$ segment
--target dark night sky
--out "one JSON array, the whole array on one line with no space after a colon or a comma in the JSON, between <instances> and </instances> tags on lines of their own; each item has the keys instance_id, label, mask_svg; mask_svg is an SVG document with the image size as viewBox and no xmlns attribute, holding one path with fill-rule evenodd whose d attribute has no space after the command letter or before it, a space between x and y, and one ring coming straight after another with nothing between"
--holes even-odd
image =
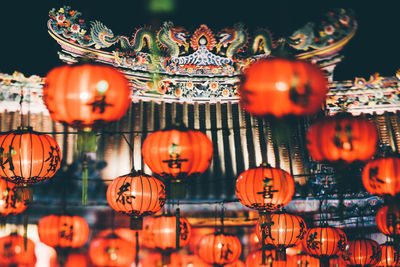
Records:
<instances>
[{"instance_id":1,"label":"dark night sky","mask_svg":"<svg viewBox=\"0 0 400 267\"><path fill-rule=\"evenodd\" d=\"M11 73L16 69L28 76L34 74L44 76L52 68L61 64L57 54L58 44L48 35L46 23L48 18L48 12L52 7L59 8L66 4L82 12L85 21L100 20L117 34L131 36L137 26L152 25L167 20L173 21L176 26L183 26L192 32L201 24L206 24L216 32L224 27L230 27L237 22L244 22L251 32L257 27L268 27L275 38L288 35L308 22L316 20L332 7L305 5L303 1L277 1L271 4L266 0L247 0L243 1L227 0L176 0L176 10L172 14L160 16L151 15L147 10L145 0L113 1L95 1L91 0L69 1L26 1L19 2L14 0L3 6L0 16L1 33L0 66L0 72ZM335 80L353 79L355 76L368 78L371 73L378 72L383 76L392 76L400 68L399 45L398 36L400 27L398 8L383 4L377 5L363 4L356 7L350 7L354 10L359 26L356 35L347 45L342 53L345 57L343 62L339 64L335 73Z\"/></svg>"}]
</instances>

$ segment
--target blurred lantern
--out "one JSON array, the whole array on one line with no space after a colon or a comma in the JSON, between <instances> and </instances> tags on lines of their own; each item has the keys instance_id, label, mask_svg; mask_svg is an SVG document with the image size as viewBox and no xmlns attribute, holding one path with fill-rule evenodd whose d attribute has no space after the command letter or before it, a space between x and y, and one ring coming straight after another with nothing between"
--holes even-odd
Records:
<instances>
[{"instance_id":1,"label":"blurred lantern","mask_svg":"<svg viewBox=\"0 0 400 267\"><path fill-rule=\"evenodd\" d=\"M61 154L60 149L56 141L48 135L33 131L31 127L24 128L20 127L16 130L5 133L0 136L0 177L21 185L28 185L44 181L50 178L56 173L60 166L61 160Z\"/></svg>"},{"instance_id":2,"label":"blurred lantern","mask_svg":"<svg viewBox=\"0 0 400 267\"><path fill-rule=\"evenodd\" d=\"M398 205L386 205L381 208L378 211L376 215L376 223L379 230L379 231L388 236L395 237L399 236L400 234L400 210Z\"/></svg>"},{"instance_id":3,"label":"blurred lantern","mask_svg":"<svg viewBox=\"0 0 400 267\"><path fill-rule=\"evenodd\" d=\"M189 251L196 254L197 253L196 251L198 247L198 242L199 244L200 240L204 235L212 233L215 233L215 228L213 227L200 227L196 228L192 228L192 231L189 244L188 245ZM254 235L256 235L255 232Z\"/></svg>"},{"instance_id":4,"label":"blurred lantern","mask_svg":"<svg viewBox=\"0 0 400 267\"><path fill-rule=\"evenodd\" d=\"M38 225L38 232L40 240L47 245L52 247L69 248L75 248L80 247L84 245L88 239L89 233L89 227L87 223L84 218L78 216L60 215L51 215L43 217L39 220Z\"/></svg>"},{"instance_id":5,"label":"blurred lantern","mask_svg":"<svg viewBox=\"0 0 400 267\"><path fill-rule=\"evenodd\" d=\"M237 178L236 185L236 195L242 204L250 208L258 210L260 212L272 211L281 208L290 202L293 196L295 187L293 177L284 170L273 168L265 164L260 167L249 169L244 172Z\"/></svg>"},{"instance_id":6,"label":"blurred lantern","mask_svg":"<svg viewBox=\"0 0 400 267\"><path fill-rule=\"evenodd\" d=\"M307 254L299 254L297 255L292 255L287 257L287 266L300 267L318 267L320 266L320 262L318 258L313 257Z\"/></svg>"},{"instance_id":7,"label":"blurred lantern","mask_svg":"<svg viewBox=\"0 0 400 267\"><path fill-rule=\"evenodd\" d=\"M390 242L387 242L383 244L379 246L379 247L381 251L381 257L379 263L375 266L386 267L390 267L399 266L400 264L399 252L395 249L394 244Z\"/></svg>"},{"instance_id":8,"label":"blurred lantern","mask_svg":"<svg viewBox=\"0 0 400 267\"><path fill-rule=\"evenodd\" d=\"M144 246L150 249L154 249L156 246L154 238L154 233L152 233L152 226L154 219L154 217L145 217L143 220L142 238L142 242Z\"/></svg>"},{"instance_id":9,"label":"blurred lantern","mask_svg":"<svg viewBox=\"0 0 400 267\"><path fill-rule=\"evenodd\" d=\"M389 195L394 196L400 192L400 158L392 157L388 157L386 158L376 159L368 162L365 166L362 173L362 180L365 188L369 193L379 195Z\"/></svg>"},{"instance_id":10,"label":"blurred lantern","mask_svg":"<svg viewBox=\"0 0 400 267\"><path fill-rule=\"evenodd\" d=\"M223 266L225 267L246 267L244 262L243 262L240 260L236 260L236 261L230 264L227 264Z\"/></svg>"},{"instance_id":11,"label":"blurred lantern","mask_svg":"<svg viewBox=\"0 0 400 267\"><path fill-rule=\"evenodd\" d=\"M312 158L317 161L344 161L348 163L359 160L362 161L368 160L375 154L377 145L378 135L375 125L366 118L360 117L354 117L347 113L340 113L332 117L326 117L313 123L310 128L307 134L307 147Z\"/></svg>"},{"instance_id":12,"label":"blurred lantern","mask_svg":"<svg viewBox=\"0 0 400 267\"><path fill-rule=\"evenodd\" d=\"M286 261L286 248L294 246L299 243L303 239L304 235L307 231L305 222L301 217L281 212L270 214L270 219L266 221L264 226L262 228L259 222L257 222L256 231L259 239L262 239L262 231L265 231L265 243L273 245L276 249L276 260L282 261Z\"/></svg>"},{"instance_id":13,"label":"blurred lantern","mask_svg":"<svg viewBox=\"0 0 400 267\"><path fill-rule=\"evenodd\" d=\"M131 229L142 229L142 217L153 214L160 210L164 205L166 200L165 185L159 180L143 173L133 172L132 173L115 178L108 187L107 192L107 200L109 205L116 211L131 216Z\"/></svg>"},{"instance_id":14,"label":"blurred lantern","mask_svg":"<svg viewBox=\"0 0 400 267\"><path fill-rule=\"evenodd\" d=\"M238 237L219 232L215 233L208 234L202 237L199 242L197 252L199 257L207 263L215 265L224 265L232 263L239 259L242 249L241 244Z\"/></svg>"},{"instance_id":15,"label":"blurred lantern","mask_svg":"<svg viewBox=\"0 0 400 267\"><path fill-rule=\"evenodd\" d=\"M112 233L113 233L119 237L119 238L124 239L131 242L135 242L136 238L136 232L141 232L139 231L133 230L129 228L117 228L115 229L108 229L100 231L96 236L99 237L105 237ZM139 243L141 243L140 240Z\"/></svg>"},{"instance_id":16,"label":"blurred lantern","mask_svg":"<svg viewBox=\"0 0 400 267\"><path fill-rule=\"evenodd\" d=\"M167 264L171 262L169 257L173 251L185 246L189 243L191 234L191 228L190 224L186 218L182 217L177 212L177 216L169 215L163 215L154 217L150 229L154 242L155 246L158 250L162 251L163 259L163 264ZM179 221L179 224L176 222Z\"/></svg>"},{"instance_id":17,"label":"blurred lantern","mask_svg":"<svg viewBox=\"0 0 400 267\"><path fill-rule=\"evenodd\" d=\"M259 60L248 68L244 74L244 79L239 88L241 106L250 113L261 116L266 115L272 115L279 117L286 115L309 115L318 112L321 108L327 92L327 79L324 74L318 67L304 61L296 60L292 60L276 58L269 60Z\"/></svg>"},{"instance_id":18,"label":"blurred lantern","mask_svg":"<svg viewBox=\"0 0 400 267\"><path fill-rule=\"evenodd\" d=\"M12 235L6 236L0 238L0 266L27 266L34 267L36 262L35 251L35 245L33 241L29 239L25 239L21 236L18 236L15 232Z\"/></svg>"},{"instance_id":19,"label":"blurred lantern","mask_svg":"<svg viewBox=\"0 0 400 267\"><path fill-rule=\"evenodd\" d=\"M246 258L245 263L247 267L249 266L254 267L280 267L293 266L297 266L295 265L288 265L288 261L279 261L275 260L275 253L276 252L267 250L264 253L262 250L258 250L249 254ZM265 261L265 264L263 264L263 261Z\"/></svg>"},{"instance_id":20,"label":"blurred lantern","mask_svg":"<svg viewBox=\"0 0 400 267\"><path fill-rule=\"evenodd\" d=\"M381 252L378 243L372 240L368 239L355 239L357 240L352 240L348 242L348 247L346 251L342 256L346 263L351 266L374 266L380 261L381 257Z\"/></svg>"},{"instance_id":21,"label":"blurred lantern","mask_svg":"<svg viewBox=\"0 0 400 267\"><path fill-rule=\"evenodd\" d=\"M87 127L92 128L114 120L118 120L125 114L131 103L129 83L122 73L112 67L92 64L78 64L70 66L68 65L55 68L48 73L43 90L43 99L48 109L53 120L65 123L81 130Z\"/></svg>"},{"instance_id":22,"label":"blurred lantern","mask_svg":"<svg viewBox=\"0 0 400 267\"><path fill-rule=\"evenodd\" d=\"M127 266L133 262L135 258L136 254L135 243L124 240L112 233L106 237L102 237L94 239L90 244L89 249L89 256L92 263L96 266L111 266L115 267L122 266Z\"/></svg>"},{"instance_id":23,"label":"blurred lantern","mask_svg":"<svg viewBox=\"0 0 400 267\"><path fill-rule=\"evenodd\" d=\"M206 135L199 131L191 130L181 124L177 124L169 128L155 132L146 137L142 147L142 151L143 161L148 165L152 172L169 179L172 184L172 188L170 189L171 197L181 198L185 196L184 184L179 184L191 176L203 173L209 166L211 162L213 154L213 145Z\"/></svg>"},{"instance_id":24,"label":"blurred lantern","mask_svg":"<svg viewBox=\"0 0 400 267\"><path fill-rule=\"evenodd\" d=\"M65 263L63 267L88 267L89 265L89 260L87 254L88 253L78 252L79 253L74 252L70 254L69 254Z\"/></svg>"},{"instance_id":25,"label":"blurred lantern","mask_svg":"<svg viewBox=\"0 0 400 267\"><path fill-rule=\"evenodd\" d=\"M196 255L187 255L175 253L172 253L170 257L170 263L167 265L163 265L162 261L163 257L160 253L156 253L154 252L146 255L139 263L138 267L157 267L161 266L172 267L212 267L212 266L204 262Z\"/></svg>"},{"instance_id":26,"label":"blurred lantern","mask_svg":"<svg viewBox=\"0 0 400 267\"><path fill-rule=\"evenodd\" d=\"M3 218L24 212L30 203L32 196L32 192L29 188L25 187L18 187L13 183L0 178L0 218Z\"/></svg>"},{"instance_id":27,"label":"blurred lantern","mask_svg":"<svg viewBox=\"0 0 400 267\"><path fill-rule=\"evenodd\" d=\"M310 255L316 257L320 259L320 263L322 267L329 267L329 259L335 257L340 256L346 248L347 240L346 236L343 231L335 228L326 226L321 226L323 227L318 227L309 229L306 234L303 240L303 245L306 252Z\"/></svg>"},{"instance_id":28,"label":"blurred lantern","mask_svg":"<svg viewBox=\"0 0 400 267\"><path fill-rule=\"evenodd\" d=\"M347 265L342 257L337 257L329 259L329 261L330 267L346 267ZM318 264L317 266L319 266Z\"/></svg>"}]
</instances>

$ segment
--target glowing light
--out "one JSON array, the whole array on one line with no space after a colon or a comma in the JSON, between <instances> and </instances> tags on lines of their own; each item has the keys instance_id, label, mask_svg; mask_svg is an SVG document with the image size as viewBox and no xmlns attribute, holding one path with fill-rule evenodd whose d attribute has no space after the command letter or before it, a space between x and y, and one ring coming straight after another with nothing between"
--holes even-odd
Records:
<instances>
[{"instance_id":1,"label":"glowing light","mask_svg":"<svg viewBox=\"0 0 400 267\"><path fill-rule=\"evenodd\" d=\"M107 90L109 87L109 83L107 81L103 80L102 80L98 82L96 88L97 86L97 90L99 94L104 94Z\"/></svg>"},{"instance_id":2,"label":"glowing light","mask_svg":"<svg viewBox=\"0 0 400 267\"><path fill-rule=\"evenodd\" d=\"M276 89L280 91L287 91L288 89L287 84L283 82L279 81L280 82L276 82L275 85Z\"/></svg>"},{"instance_id":3,"label":"glowing light","mask_svg":"<svg viewBox=\"0 0 400 267\"><path fill-rule=\"evenodd\" d=\"M87 92L83 92L79 94L81 95L79 96L81 100L87 100L89 98L89 94Z\"/></svg>"}]
</instances>

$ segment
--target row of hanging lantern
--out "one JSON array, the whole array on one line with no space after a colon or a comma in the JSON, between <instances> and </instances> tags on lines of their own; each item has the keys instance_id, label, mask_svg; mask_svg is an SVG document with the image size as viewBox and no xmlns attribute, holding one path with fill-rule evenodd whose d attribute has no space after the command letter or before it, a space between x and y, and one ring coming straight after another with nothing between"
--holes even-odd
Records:
<instances>
[{"instance_id":1,"label":"row of hanging lantern","mask_svg":"<svg viewBox=\"0 0 400 267\"><path fill-rule=\"evenodd\" d=\"M288 204L294 194L294 181L290 174L280 169L266 165L250 169L240 175L236 184L236 194L241 203L260 212L260 224L263 248L261 263L266 265L266 260L264 243L268 240L277 247L276 259L281 260L285 259L284 248L296 244L305 233L307 251L323 261L343 250L346 243L345 235L338 230L327 226L306 230L304 221L298 216L281 213L270 213ZM48 74L44 88L44 100L53 119L65 123L82 131L89 129L94 129L105 122L122 118L130 104L130 92L128 84L122 74L109 67L83 64L75 66L66 66L55 69ZM273 115L279 117L286 115L309 115L319 111L327 91L327 82L321 71L310 63L279 59L255 62L246 72L244 81L239 89L241 96L241 104L244 109L255 115ZM173 184L178 184L191 175L203 172L208 168L212 155L212 144L204 134L176 126L150 135L144 141L142 152L144 161L154 173L162 177L171 179ZM51 137L35 132L30 127L22 128L0 137L2 177L24 185L42 181L51 177L60 166L61 154L57 144ZM355 118L348 115L342 115L316 122L310 129L307 136L307 146L312 157L319 161L341 161L368 160L375 152L377 136L372 123L365 119ZM130 215L135 219L155 213L162 208L166 199L165 185L155 177L132 171L132 173L117 178L108 186L107 199L111 207L117 211ZM397 177L397 163L376 163L372 160L363 172L363 180L367 180L366 187L369 192L396 195L398 188L392 185ZM226 235L220 234L209 235L204 243L208 245L216 243L216 239ZM292 231L296 229L296 238L289 239L280 236L280 231ZM292 228L284 228L279 221L280 217L292 220ZM225 241L217 242L222 247L236 243L225 237ZM387 176L391 167L393 179L389 182L378 179ZM154 242L161 249L169 250L172 246L162 246L163 242ZM335 245L326 245L321 242L334 238ZM215 247L204 247L202 251L218 251ZM180 186L171 191L180 195ZM378 182L370 189L371 181ZM277 226L277 232L273 231L272 225ZM212 264L222 264L213 260ZM107 239L113 240L115 235Z\"/></svg>"}]
</instances>

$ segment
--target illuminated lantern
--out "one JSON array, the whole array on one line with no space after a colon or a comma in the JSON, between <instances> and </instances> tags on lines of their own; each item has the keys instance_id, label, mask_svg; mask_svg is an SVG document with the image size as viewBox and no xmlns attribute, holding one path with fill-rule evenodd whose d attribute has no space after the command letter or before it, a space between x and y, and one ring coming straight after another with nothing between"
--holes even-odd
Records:
<instances>
[{"instance_id":1,"label":"illuminated lantern","mask_svg":"<svg viewBox=\"0 0 400 267\"><path fill-rule=\"evenodd\" d=\"M102 267L103 266L111 266L115 267L122 266L126 266L134 261L136 255L135 243L131 242L125 240L120 238L114 234L110 234L109 236L102 238L97 238L93 240L90 244L89 249L89 256L92 263L96 266Z\"/></svg>"},{"instance_id":2,"label":"illuminated lantern","mask_svg":"<svg viewBox=\"0 0 400 267\"><path fill-rule=\"evenodd\" d=\"M176 242L177 236L177 232L176 217L172 215L162 215L154 217L154 218L150 227L154 242L156 248L163 251L164 253L169 254L173 251L177 249ZM189 243L191 234L191 228L190 224L186 218L180 216L179 221L180 221L179 230L180 228L179 237L179 248L185 246Z\"/></svg>"},{"instance_id":3,"label":"illuminated lantern","mask_svg":"<svg viewBox=\"0 0 400 267\"><path fill-rule=\"evenodd\" d=\"M387 267L398 266L400 265L400 260L398 251L396 251L394 245L390 241L379 246L381 251L381 257L379 263L378 262L377 266Z\"/></svg>"},{"instance_id":4,"label":"illuminated lantern","mask_svg":"<svg viewBox=\"0 0 400 267\"><path fill-rule=\"evenodd\" d=\"M170 178L172 182L179 182L190 176L203 173L209 166L211 162L213 154L213 145L207 136L200 131L188 129L182 125L174 125L174 126L153 133L146 137L142 147L142 151L143 161L148 165L152 172L164 177Z\"/></svg>"},{"instance_id":5,"label":"illuminated lantern","mask_svg":"<svg viewBox=\"0 0 400 267\"><path fill-rule=\"evenodd\" d=\"M160 210L164 206L166 199L165 185L159 180L151 176L145 174L143 173L135 172L115 178L109 185L107 189L107 200L109 205L116 211L131 216L131 227L137 229L142 229L141 217L153 214ZM136 224L135 220L137 221L137 226Z\"/></svg>"},{"instance_id":6,"label":"illuminated lantern","mask_svg":"<svg viewBox=\"0 0 400 267\"><path fill-rule=\"evenodd\" d=\"M87 223L84 218L78 216L60 215L51 215L43 217L39 220L38 225L38 232L40 240L47 245L52 247L69 248L75 248L80 247L84 245L88 239L89 233L89 227Z\"/></svg>"},{"instance_id":7,"label":"illuminated lantern","mask_svg":"<svg viewBox=\"0 0 400 267\"><path fill-rule=\"evenodd\" d=\"M125 114L131 103L130 94L131 91L127 80L122 73L112 67L92 64L79 64L70 66L68 65L55 68L48 73L43 88L43 99L52 119L56 121L63 122L71 126L79 129L95 127L111 121L118 120Z\"/></svg>"},{"instance_id":8,"label":"illuminated lantern","mask_svg":"<svg viewBox=\"0 0 400 267\"><path fill-rule=\"evenodd\" d=\"M384 234L390 236L396 236L400 235L400 210L398 206L396 205L386 205L381 208L378 211L376 215L376 223L379 230Z\"/></svg>"},{"instance_id":9,"label":"illuminated lantern","mask_svg":"<svg viewBox=\"0 0 400 267\"><path fill-rule=\"evenodd\" d=\"M400 192L400 158L392 157L370 160L365 166L362 173L362 180L365 188L369 193L379 195L389 195L394 196Z\"/></svg>"},{"instance_id":10,"label":"illuminated lantern","mask_svg":"<svg viewBox=\"0 0 400 267\"><path fill-rule=\"evenodd\" d=\"M50 178L56 173L60 166L61 160L61 154L60 149L56 141L48 135L33 131L31 127L23 128L20 127L16 130L5 133L0 136L0 175L1 177L17 184L25 185L32 184L44 181Z\"/></svg>"},{"instance_id":11,"label":"illuminated lantern","mask_svg":"<svg viewBox=\"0 0 400 267\"><path fill-rule=\"evenodd\" d=\"M320 110L323 104L328 89L327 87L328 83L324 74L318 67L304 61L296 60L292 60L276 58L269 60L259 60L248 68L244 74L244 79L239 88L241 106L250 113L261 116L266 115L272 115L279 117L286 115L306 115L313 114Z\"/></svg>"},{"instance_id":12,"label":"illuminated lantern","mask_svg":"<svg viewBox=\"0 0 400 267\"><path fill-rule=\"evenodd\" d=\"M239 201L244 205L250 208L256 209L260 212L270 211L281 208L290 202L293 196L295 188L294 180L292 176L284 170L263 166L255 168L249 169L245 171L237 178L236 185L236 195Z\"/></svg>"},{"instance_id":13,"label":"illuminated lantern","mask_svg":"<svg viewBox=\"0 0 400 267\"><path fill-rule=\"evenodd\" d=\"M195 228L192 228L190 241L188 245L189 252L196 253L198 242L199 244L200 240L204 235L212 233L215 233L215 228L213 227L199 227ZM254 235L256 235L255 232Z\"/></svg>"},{"instance_id":14,"label":"illuminated lantern","mask_svg":"<svg viewBox=\"0 0 400 267\"><path fill-rule=\"evenodd\" d=\"M306 231L306 225L304 221L301 217L295 215L291 215L286 213L279 212L270 215L270 221L267 221L264 231L265 231L265 240L266 244L271 244L276 247L278 260L286 260L286 248L291 247L299 243L303 238ZM262 229L259 222L257 222L256 231L257 235L260 240L262 239Z\"/></svg>"},{"instance_id":15,"label":"illuminated lantern","mask_svg":"<svg viewBox=\"0 0 400 267\"><path fill-rule=\"evenodd\" d=\"M170 263L166 265L163 265L162 256L160 253L154 253L154 252L146 255L139 263L138 267L157 267L161 266L176 267L213 267L210 265L205 263L196 255L186 255L182 254L172 253L170 257Z\"/></svg>"},{"instance_id":16,"label":"illuminated lantern","mask_svg":"<svg viewBox=\"0 0 400 267\"><path fill-rule=\"evenodd\" d=\"M359 239L355 240L348 241L348 248L342 257L348 265L355 266L374 266L380 261L381 257L381 252L378 243L372 240L368 239Z\"/></svg>"},{"instance_id":17,"label":"illuminated lantern","mask_svg":"<svg viewBox=\"0 0 400 267\"><path fill-rule=\"evenodd\" d=\"M12 235L6 236L0 238L0 266L21 266L19 265L28 266L35 266L36 259L35 254L35 245L33 241L29 239L26 239L26 248L24 242L24 237L18 236L15 232Z\"/></svg>"},{"instance_id":18,"label":"illuminated lantern","mask_svg":"<svg viewBox=\"0 0 400 267\"><path fill-rule=\"evenodd\" d=\"M360 117L354 117L349 114L345 113L331 117L327 117L317 121L312 124L307 134L307 148L312 158L317 161L339 161L341 160L349 163L358 160L363 161L368 160L375 154L377 145L378 137L377 131L375 125L366 118Z\"/></svg>"},{"instance_id":19,"label":"illuminated lantern","mask_svg":"<svg viewBox=\"0 0 400 267\"><path fill-rule=\"evenodd\" d=\"M70 254L69 254L66 261L64 265L64 267L88 267L89 265L89 261L86 253L72 253Z\"/></svg>"},{"instance_id":20,"label":"illuminated lantern","mask_svg":"<svg viewBox=\"0 0 400 267\"><path fill-rule=\"evenodd\" d=\"M143 221L142 238L142 244L146 247L152 249L154 249L156 246L154 239L154 234L152 233L152 229L151 227L154 220L154 217L145 217Z\"/></svg>"},{"instance_id":21,"label":"illuminated lantern","mask_svg":"<svg viewBox=\"0 0 400 267\"><path fill-rule=\"evenodd\" d=\"M322 266L329 266L329 258L340 256L346 248L347 240L346 236L343 231L335 228L326 226L321 226L323 227L318 227L309 229L305 235L303 241L303 245L306 252L310 255L319 258Z\"/></svg>"},{"instance_id":22,"label":"illuminated lantern","mask_svg":"<svg viewBox=\"0 0 400 267\"><path fill-rule=\"evenodd\" d=\"M24 212L28 206L30 202L31 196L31 191L26 187L18 187L13 183L0 178L0 219L5 217L10 216Z\"/></svg>"},{"instance_id":23,"label":"illuminated lantern","mask_svg":"<svg viewBox=\"0 0 400 267\"><path fill-rule=\"evenodd\" d=\"M297 254L299 255L295 255L289 256L287 258L287 266L300 267L306 267L304 266L311 267L319 267L320 265L320 260L307 254Z\"/></svg>"},{"instance_id":24,"label":"illuminated lantern","mask_svg":"<svg viewBox=\"0 0 400 267\"><path fill-rule=\"evenodd\" d=\"M233 263L224 265L224 267L246 267L244 262L240 261L242 260L238 260L234 262Z\"/></svg>"},{"instance_id":25,"label":"illuminated lantern","mask_svg":"<svg viewBox=\"0 0 400 267\"><path fill-rule=\"evenodd\" d=\"M200 258L207 263L215 265L224 265L232 263L239 259L242 249L241 244L237 236L230 235L224 234L219 232L205 235L199 242L197 252Z\"/></svg>"},{"instance_id":26,"label":"illuminated lantern","mask_svg":"<svg viewBox=\"0 0 400 267\"><path fill-rule=\"evenodd\" d=\"M262 250L258 250L251 253L247 255L245 262L246 266L257 267L280 267L293 266L297 266L295 265L289 265L287 261L279 261L275 260L275 251L272 251L266 250L264 255L265 259L265 264L262 264L262 256L263 258Z\"/></svg>"}]
</instances>

